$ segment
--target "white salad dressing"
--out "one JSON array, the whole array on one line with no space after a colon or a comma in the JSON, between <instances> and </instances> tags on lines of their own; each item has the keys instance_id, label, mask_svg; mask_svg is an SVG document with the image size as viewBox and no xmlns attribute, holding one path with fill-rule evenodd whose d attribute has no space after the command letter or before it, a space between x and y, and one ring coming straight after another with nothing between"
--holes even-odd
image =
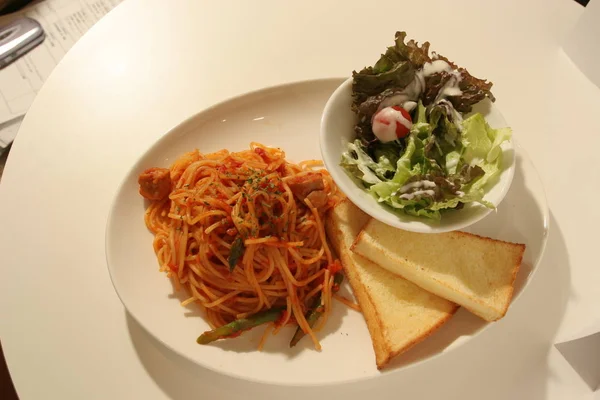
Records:
<instances>
[{"instance_id":1,"label":"white salad dressing","mask_svg":"<svg viewBox=\"0 0 600 400\"><path fill-rule=\"evenodd\" d=\"M435 191L431 190L437 186L435 182L427 180L420 180L403 185L395 194L401 199L411 200L418 196L424 195L435 196ZM409 193L408 192L414 189L418 189Z\"/></svg>"},{"instance_id":2,"label":"white salad dressing","mask_svg":"<svg viewBox=\"0 0 600 400\"><path fill-rule=\"evenodd\" d=\"M402 106L406 111L410 113L413 110L417 107L417 103L414 101L407 101L403 103Z\"/></svg>"},{"instance_id":3,"label":"white salad dressing","mask_svg":"<svg viewBox=\"0 0 600 400\"><path fill-rule=\"evenodd\" d=\"M399 190L400 193L405 193L412 189L419 188L424 188L428 189L436 187L436 183L432 181L426 180L419 180L421 181L417 181L409 183L401 187Z\"/></svg>"},{"instance_id":4,"label":"white salad dressing","mask_svg":"<svg viewBox=\"0 0 600 400\"><path fill-rule=\"evenodd\" d=\"M423 66L423 73L425 77L427 77L434 74L442 72L447 72L451 70L450 66L446 61L442 60L434 60L434 61L426 63Z\"/></svg>"},{"instance_id":5,"label":"white salad dressing","mask_svg":"<svg viewBox=\"0 0 600 400\"><path fill-rule=\"evenodd\" d=\"M435 191L431 190L420 190L410 193L406 193L399 196L399 198L408 200L412 200L413 198L424 194L426 195L433 196L435 195Z\"/></svg>"},{"instance_id":6,"label":"white salad dressing","mask_svg":"<svg viewBox=\"0 0 600 400\"><path fill-rule=\"evenodd\" d=\"M412 127L412 122L404 117L401 112L391 107L386 107L375 114L372 124L372 130L376 137L383 143L390 142L398 139L396 131L397 125L401 124L409 131Z\"/></svg>"},{"instance_id":7,"label":"white salad dressing","mask_svg":"<svg viewBox=\"0 0 600 400\"><path fill-rule=\"evenodd\" d=\"M414 83L414 88L411 89L416 91L416 98L418 98L423 91L424 91L426 86L425 81L425 76L423 70L419 70L415 73L415 77L411 83Z\"/></svg>"},{"instance_id":8,"label":"white salad dressing","mask_svg":"<svg viewBox=\"0 0 600 400\"><path fill-rule=\"evenodd\" d=\"M441 93L445 96L458 96L462 95L462 92L456 84L453 84L445 86Z\"/></svg>"},{"instance_id":9,"label":"white salad dressing","mask_svg":"<svg viewBox=\"0 0 600 400\"><path fill-rule=\"evenodd\" d=\"M378 111L382 109L387 107L398 106L402 106L406 102L413 101L413 98L407 93L402 92L393 96L388 97L383 100L380 104L378 108Z\"/></svg>"},{"instance_id":10,"label":"white salad dressing","mask_svg":"<svg viewBox=\"0 0 600 400\"><path fill-rule=\"evenodd\" d=\"M444 99L449 96L459 96L463 93L459 88L459 84L462 78L458 71L452 71L452 75L450 78L439 91L433 103L438 103Z\"/></svg>"}]
</instances>

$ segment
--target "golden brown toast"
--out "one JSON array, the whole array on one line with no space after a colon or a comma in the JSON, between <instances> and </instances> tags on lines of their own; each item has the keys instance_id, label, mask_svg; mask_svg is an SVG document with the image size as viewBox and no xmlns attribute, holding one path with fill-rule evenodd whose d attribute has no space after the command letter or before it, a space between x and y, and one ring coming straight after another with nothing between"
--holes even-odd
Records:
<instances>
[{"instance_id":1,"label":"golden brown toast","mask_svg":"<svg viewBox=\"0 0 600 400\"><path fill-rule=\"evenodd\" d=\"M378 369L382 368L395 356L407 350L414 345L425 339L451 318L458 306L451 302L430 293L358 255L350 251L351 246L365 224L371 219L347 199L331 210L326 219L326 228L331 244L338 254L343 265L346 275L364 315L372 340Z\"/></svg>"},{"instance_id":2,"label":"golden brown toast","mask_svg":"<svg viewBox=\"0 0 600 400\"><path fill-rule=\"evenodd\" d=\"M494 321L503 317L507 310L513 294L515 278L521 263L526 245L500 241L463 232L452 232L437 234L427 234L403 231L372 219L365 225L352 247L352 251L376 263L389 271L410 281L430 292L464 307L487 321Z\"/></svg>"}]
</instances>

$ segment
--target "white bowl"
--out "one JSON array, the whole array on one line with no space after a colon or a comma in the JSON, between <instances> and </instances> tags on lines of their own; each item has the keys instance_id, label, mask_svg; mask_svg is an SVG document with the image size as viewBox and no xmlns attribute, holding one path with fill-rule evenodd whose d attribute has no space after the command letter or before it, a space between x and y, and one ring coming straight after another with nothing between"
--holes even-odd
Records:
<instances>
[{"instance_id":1,"label":"white bowl","mask_svg":"<svg viewBox=\"0 0 600 400\"><path fill-rule=\"evenodd\" d=\"M351 109L352 99L352 78L349 78L336 89L327 102L321 119L320 140L322 158L334 181L350 200L370 216L387 224L404 230L425 233L439 233L462 229L480 220L489 214L493 210L478 204L470 203L460 210L454 210L444 214L439 221L405 215L379 202L352 179L340 165L342 154L347 148L347 143L355 139L353 128L357 119ZM502 143L503 168L497 180L485 188L486 192L484 199L498 206L507 193L514 175L515 165L515 152L512 140ZM481 112L490 126L494 128L507 127L506 122L501 114L491 101L487 100L481 102L474 107L473 112Z\"/></svg>"}]
</instances>

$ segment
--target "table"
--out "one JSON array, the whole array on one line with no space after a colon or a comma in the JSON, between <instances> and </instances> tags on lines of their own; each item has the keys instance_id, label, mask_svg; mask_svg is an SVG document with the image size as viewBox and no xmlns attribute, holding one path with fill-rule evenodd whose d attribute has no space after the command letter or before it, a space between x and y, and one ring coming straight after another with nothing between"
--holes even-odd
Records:
<instances>
[{"instance_id":1,"label":"table","mask_svg":"<svg viewBox=\"0 0 600 400\"><path fill-rule=\"evenodd\" d=\"M560 48L560 42L584 9L571 0L483 1L474 0L382 1L375 7L369 2L318 1L298 2L222 2L127 0L101 21L71 50L50 77L28 113L10 155L0 188L0 250L3 272L0 290L0 333L8 364L20 398L101 399L223 398L243 395L252 398L365 398L427 398L443 394L447 398L592 398L592 393L551 344L578 331L600 315L599 273L594 223L600 220L597 204L600 175L595 155L600 145L600 90L582 75ZM410 37L428 39L439 52L468 67L473 74L494 80L498 105L543 177L551 210L550 238L537 276L507 317L469 343L445 356L380 379L334 387L285 388L238 381L197 367L161 346L127 315L113 290L104 258L104 229L111 200L126 171L157 138L184 119L217 102L248 91L292 81L347 76L351 69L372 63L397 30L407 30Z\"/></svg>"}]
</instances>

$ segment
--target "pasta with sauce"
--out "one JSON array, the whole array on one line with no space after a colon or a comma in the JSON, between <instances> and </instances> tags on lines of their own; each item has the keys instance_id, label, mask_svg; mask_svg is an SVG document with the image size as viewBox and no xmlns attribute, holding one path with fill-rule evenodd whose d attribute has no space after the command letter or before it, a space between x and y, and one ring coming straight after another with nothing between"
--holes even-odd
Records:
<instances>
[{"instance_id":1,"label":"pasta with sauce","mask_svg":"<svg viewBox=\"0 0 600 400\"><path fill-rule=\"evenodd\" d=\"M295 339L308 335L318 350L320 345L315 333L326 321L331 310L333 294L339 287L341 268L328 246L322 221L325 212L339 201L340 194L326 170L317 168L321 162L309 160L296 165L287 161L282 150L251 142L250 149L238 152L220 151L204 155L197 150L182 155L169 169L150 168L139 176L140 193L151 202L145 213L145 223L154 236L153 246L161 268L178 286L186 289L191 296L181 304L197 303L205 310L208 322L214 330L205 334L203 343L218 339L236 336L246 329L264 323L269 323L260 346L269 332L277 333L285 324L298 326Z\"/></svg>"}]
</instances>

